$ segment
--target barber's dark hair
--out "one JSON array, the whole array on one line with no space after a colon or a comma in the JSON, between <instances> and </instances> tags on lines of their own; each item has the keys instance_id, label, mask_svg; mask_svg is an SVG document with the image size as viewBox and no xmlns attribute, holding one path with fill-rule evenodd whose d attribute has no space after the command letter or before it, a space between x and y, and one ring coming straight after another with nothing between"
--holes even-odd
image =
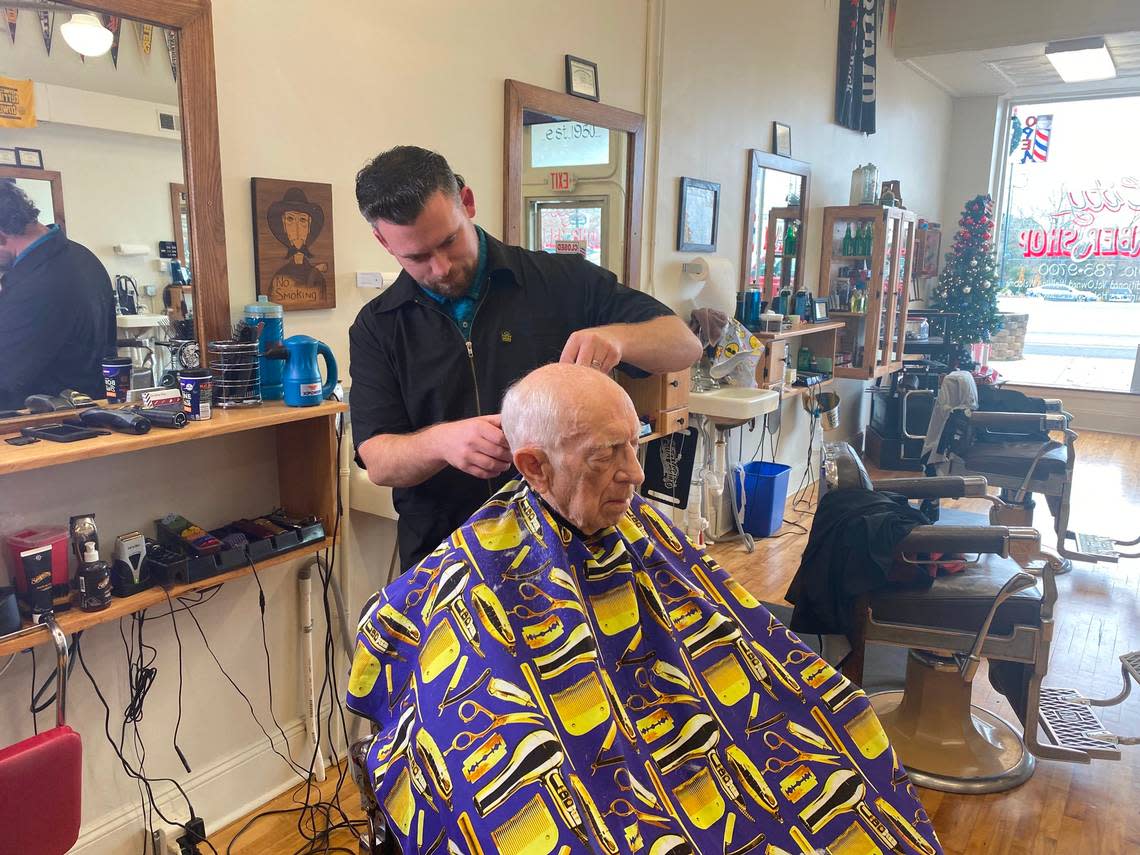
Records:
<instances>
[{"instance_id":1,"label":"barber's dark hair","mask_svg":"<svg viewBox=\"0 0 1140 855\"><path fill-rule=\"evenodd\" d=\"M39 210L24 192L16 184L14 178L0 179L0 232L10 236L23 235L27 227L38 221Z\"/></svg>"},{"instance_id":2,"label":"barber's dark hair","mask_svg":"<svg viewBox=\"0 0 1140 855\"><path fill-rule=\"evenodd\" d=\"M417 219L432 196L441 191L456 199L464 185L463 178L452 171L443 155L417 146L398 146L380 154L359 171L356 178L356 194L359 210L368 222L373 223L379 219L399 225L409 225Z\"/></svg>"}]
</instances>

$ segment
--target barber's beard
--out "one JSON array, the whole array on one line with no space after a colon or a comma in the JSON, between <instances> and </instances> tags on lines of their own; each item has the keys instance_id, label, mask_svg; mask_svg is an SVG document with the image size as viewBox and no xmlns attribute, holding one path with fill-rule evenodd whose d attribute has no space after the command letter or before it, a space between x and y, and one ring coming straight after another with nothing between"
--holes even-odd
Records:
<instances>
[{"instance_id":1,"label":"barber's beard","mask_svg":"<svg viewBox=\"0 0 1140 855\"><path fill-rule=\"evenodd\" d=\"M446 298L453 299L463 297L471 290L477 265L473 264L459 271L453 270L445 280L429 280L419 283L425 288Z\"/></svg>"}]
</instances>

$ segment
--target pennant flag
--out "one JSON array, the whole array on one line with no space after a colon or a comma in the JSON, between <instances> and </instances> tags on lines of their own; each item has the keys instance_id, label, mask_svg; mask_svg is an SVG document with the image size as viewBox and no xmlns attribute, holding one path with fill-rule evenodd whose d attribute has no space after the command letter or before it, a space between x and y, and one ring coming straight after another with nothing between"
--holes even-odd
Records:
<instances>
[{"instance_id":1,"label":"pennant flag","mask_svg":"<svg viewBox=\"0 0 1140 855\"><path fill-rule=\"evenodd\" d=\"M177 36L174 30L168 29L165 31L168 54L170 65L173 77L177 82L178 76Z\"/></svg>"},{"instance_id":2,"label":"pennant flag","mask_svg":"<svg viewBox=\"0 0 1140 855\"><path fill-rule=\"evenodd\" d=\"M110 50L113 65L117 68L117 61L121 29L121 17L109 15L103 15L104 25L112 32L113 36L112 44Z\"/></svg>"},{"instance_id":3,"label":"pennant flag","mask_svg":"<svg viewBox=\"0 0 1140 855\"><path fill-rule=\"evenodd\" d=\"M153 25L136 21L135 24L136 34L138 39L140 51L144 56L149 56L151 52L153 37Z\"/></svg>"},{"instance_id":4,"label":"pennant flag","mask_svg":"<svg viewBox=\"0 0 1140 855\"><path fill-rule=\"evenodd\" d=\"M44 44L48 55L50 56L54 26L55 12L48 12L40 11L38 14L41 26L41 31Z\"/></svg>"},{"instance_id":5,"label":"pennant flag","mask_svg":"<svg viewBox=\"0 0 1140 855\"><path fill-rule=\"evenodd\" d=\"M12 43L14 44L16 35L17 25L17 21L19 9L11 7L5 7L5 14Z\"/></svg>"}]
</instances>

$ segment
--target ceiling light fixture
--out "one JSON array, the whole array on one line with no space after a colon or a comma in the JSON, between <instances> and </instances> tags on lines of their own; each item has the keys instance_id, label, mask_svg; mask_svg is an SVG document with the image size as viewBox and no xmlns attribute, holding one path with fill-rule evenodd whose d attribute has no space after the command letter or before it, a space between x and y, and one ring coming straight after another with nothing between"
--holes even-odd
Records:
<instances>
[{"instance_id":1,"label":"ceiling light fixture","mask_svg":"<svg viewBox=\"0 0 1140 855\"><path fill-rule=\"evenodd\" d=\"M113 39L113 33L105 27L94 13L74 13L69 20L61 25L61 33L65 41L73 50L87 57L95 57L103 55L110 49Z\"/></svg>"},{"instance_id":2,"label":"ceiling light fixture","mask_svg":"<svg viewBox=\"0 0 1140 855\"><path fill-rule=\"evenodd\" d=\"M1053 42L1046 45L1045 54L1063 80L1068 83L1109 79L1116 77L1116 69L1103 37L1084 38Z\"/></svg>"}]
</instances>

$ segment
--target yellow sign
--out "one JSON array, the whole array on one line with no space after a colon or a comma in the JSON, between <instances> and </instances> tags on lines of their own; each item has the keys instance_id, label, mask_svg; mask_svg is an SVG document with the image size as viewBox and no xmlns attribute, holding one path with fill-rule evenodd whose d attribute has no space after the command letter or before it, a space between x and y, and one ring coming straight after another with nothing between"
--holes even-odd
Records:
<instances>
[{"instance_id":1,"label":"yellow sign","mask_svg":"<svg viewBox=\"0 0 1140 855\"><path fill-rule=\"evenodd\" d=\"M17 80L0 76L0 127L29 128L37 126L34 103L34 88L32 80Z\"/></svg>"}]
</instances>

